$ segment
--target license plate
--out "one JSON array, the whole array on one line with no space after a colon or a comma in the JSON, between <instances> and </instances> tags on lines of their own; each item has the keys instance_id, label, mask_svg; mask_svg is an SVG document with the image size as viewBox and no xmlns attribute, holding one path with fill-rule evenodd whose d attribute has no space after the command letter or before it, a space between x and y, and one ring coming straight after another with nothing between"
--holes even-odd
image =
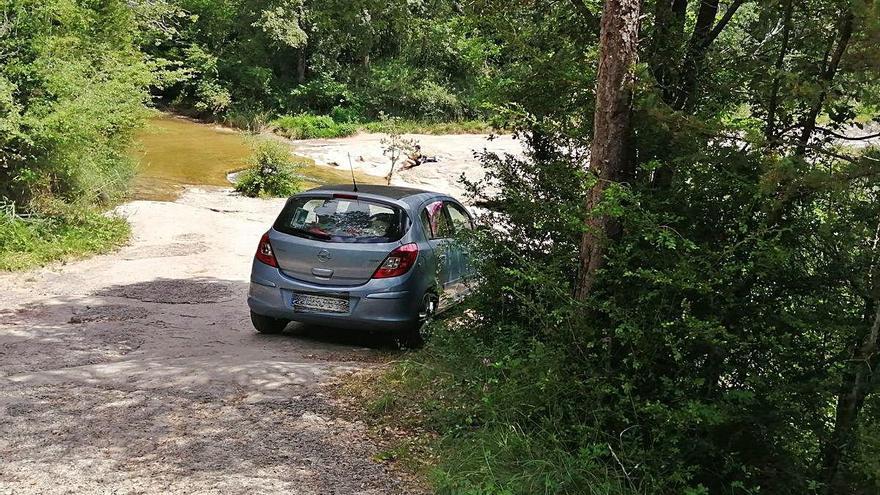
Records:
<instances>
[{"instance_id":1,"label":"license plate","mask_svg":"<svg viewBox=\"0 0 880 495\"><path fill-rule=\"evenodd\" d=\"M320 296L297 293L292 293L291 300L291 305L296 312L318 312L349 313L349 300L343 298Z\"/></svg>"}]
</instances>

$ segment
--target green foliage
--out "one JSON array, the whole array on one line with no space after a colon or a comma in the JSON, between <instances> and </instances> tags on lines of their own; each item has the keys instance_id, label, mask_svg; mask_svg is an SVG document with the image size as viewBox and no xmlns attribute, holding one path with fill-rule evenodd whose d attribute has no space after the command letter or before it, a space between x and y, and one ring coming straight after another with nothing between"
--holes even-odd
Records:
<instances>
[{"instance_id":1,"label":"green foliage","mask_svg":"<svg viewBox=\"0 0 880 495\"><path fill-rule=\"evenodd\" d=\"M235 105L226 112L222 118L222 122L227 125L251 133L256 134L261 132L270 125L271 118L271 114L259 106L243 104L245 105Z\"/></svg>"},{"instance_id":2,"label":"green foliage","mask_svg":"<svg viewBox=\"0 0 880 495\"><path fill-rule=\"evenodd\" d=\"M388 133L394 130L401 133L408 134L431 134L435 135L454 134L490 134L496 129L486 121L471 120L444 122L432 122L413 120L396 120L392 126L385 120L380 120L364 123L359 126L363 131L374 133Z\"/></svg>"},{"instance_id":3,"label":"green foliage","mask_svg":"<svg viewBox=\"0 0 880 495\"><path fill-rule=\"evenodd\" d=\"M293 116L285 116L275 119L271 123L277 133L291 139L303 139L326 138L345 137L353 134L358 130L355 125L348 123L340 123L328 116L319 116L304 114Z\"/></svg>"},{"instance_id":4,"label":"green foliage","mask_svg":"<svg viewBox=\"0 0 880 495\"><path fill-rule=\"evenodd\" d=\"M125 2L79 3L62 0L47 1L8 0L0 3L0 61L0 187L0 195L28 210L36 198L51 195L70 201L105 202L123 192L133 169L124 156L133 131L140 126L145 115L146 88L153 80L150 70L135 46L136 23Z\"/></svg>"},{"instance_id":5,"label":"green foliage","mask_svg":"<svg viewBox=\"0 0 880 495\"><path fill-rule=\"evenodd\" d=\"M376 409L386 422L406 421L439 434L433 450L441 460L432 478L439 493L715 493L732 494L875 493L877 488L878 354L857 354L869 338L879 301L877 234L880 215L880 151L849 147L833 137L863 114L879 76L876 22L870 2L812 1L805 5L793 1L795 26L779 72L767 73L779 58L783 2L745 3L695 69L682 62L699 2L691 2L682 21L682 39L663 48L659 25L649 1L642 52L634 101L632 154L625 181L611 184L597 209L584 212L585 197L595 178L583 168L590 147L595 58L595 2L584 2L585 12L553 1L541 10L489 2L486 22L498 27L503 50L517 55L504 70L512 79L499 83L512 102L505 117L530 147L526 158L483 156L489 174L483 183L471 185L474 200L491 208L470 242L483 277L468 305L437 328L427 350L403 359L372 392L383 402ZM582 303L572 297L585 217L608 213L622 226L607 238L608 252L590 298ZM855 12L851 45L832 81L820 80L822 62L840 39L851 9ZM842 406L858 385L865 395L849 432L841 430ZM810 128L810 109L820 107L825 130ZM841 447L841 464L828 469L829 451ZM775 92L775 124L767 131ZM668 184L660 180L663 169L671 170Z\"/></svg>"},{"instance_id":6,"label":"green foliage","mask_svg":"<svg viewBox=\"0 0 880 495\"><path fill-rule=\"evenodd\" d=\"M81 257L93 253L105 253L121 245L128 239L130 232L127 222L121 218L102 214L92 209L67 206L61 203L54 203L51 210L39 216L34 216L24 219L9 214L0 216L0 270L4 271L25 269L44 265L48 262Z\"/></svg>"},{"instance_id":7,"label":"green foliage","mask_svg":"<svg viewBox=\"0 0 880 495\"><path fill-rule=\"evenodd\" d=\"M336 106L331 109L329 116L333 119L334 122L343 124L359 122L362 118L361 114L356 109L351 107Z\"/></svg>"},{"instance_id":8,"label":"green foliage","mask_svg":"<svg viewBox=\"0 0 880 495\"><path fill-rule=\"evenodd\" d=\"M494 84L489 67L490 57L497 52L494 43L481 33L478 23L452 1L423 2L391 1L340 2L325 0L167 0L143 3L138 12L159 21L145 22L141 41L144 51L169 69L166 83L157 87L160 102L204 117L221 116L233 105L258 105L279 114L303 112L325 114L340 106L354 109L359 116L374 118L382 111L420 120L455 120L479 116Z\"/></svg>"},{"instance_id":9,"label":"green foliage","mask_svg":"<svg viewBox=\"0 0 880 495\"><path fill-rule=\"evenodd\" d=\"M197 45L191 45L182 50L182 64L185 68L181 89L174 102L177 105L189 105L198 115L209 115L220 114L229 108L232 102L231 95L220 78L218 71L218 59Z\"/></svg>"},{"instance_id":10,"label":"green foliage","mask_svg":"<svg viewBox=\"0 0 880 495\"><path fill-rule=\"evenodd\" d=\"M335 106L331 116L319 116L307 114L292 116L281 116L269 122L268 126L274 128L274 132L290 139L305 139L346 137L361 131L373 133L424 134L434 134L438 135L467 133L474 134L491 133L495 128L484 121L468 121L436 122L396 119L390 120L381 114L379 120L362 122L360 116L353 110ZM250 130L264 127L266 114L262 112L235 111L228 114L224 121L233 126Z\"/></svg>"},{"instance_id":11,"label":"green foliage","mask_svg":"<svg viewBox=\"0 0 880 495\"><path fill-rule=\"evenodd\" d=\"M272 141L260 141L255 145L253 154L250 159L251 167L240 172L236 181L235 190L247 196L254 197L286 197L300 191L299 165L294 160L288 147L280 143Z\"/></svg>"}]
</instances>

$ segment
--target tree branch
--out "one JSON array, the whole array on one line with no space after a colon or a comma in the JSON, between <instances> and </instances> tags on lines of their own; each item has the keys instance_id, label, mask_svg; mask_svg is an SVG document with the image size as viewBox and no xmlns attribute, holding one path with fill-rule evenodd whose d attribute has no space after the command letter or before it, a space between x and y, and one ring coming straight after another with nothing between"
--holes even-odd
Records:
<instances>
[{"instance_id":1,"label":"tree branch","mask_svg":"<svg viewBox=\"0 0 880 495\"><path fill-rule=\"evenodd\" d=\"M802 120L802 131L796 151L797 155L802 156L805 152L810 139L816 127L816 121L828 94L828 88L836 75L838 67L843 56L846 51L853 33L854 16L852 10L847 10L842 19L839 31L839 40L831 58L820 77L823 87L812 107Z\"/></svg>"},{"instance_id":2,"label":"tree branch","mask_svg":"<svg viewBox=\"0 0 880 495\"><path fill-rule=\"evenodd\" d=\"M734 0L729 6L722 17L709 33L704 40L705 48L708 48L720 34L732 18L738 9L746 0Z\"/></svg>"},{"instance_id":3,"label":"tree branch","mask_svg":"<svg viewBox=\"0 0 880 495\"><path fill-rule=\"evenodd\" d=\"M826 128L817 126L816 130L824 134L829 135L842 140L857 141L872 139L880 137L880 132L863 136L857 136L859 137L843 135Z\"/></svg>"}]
</instances>

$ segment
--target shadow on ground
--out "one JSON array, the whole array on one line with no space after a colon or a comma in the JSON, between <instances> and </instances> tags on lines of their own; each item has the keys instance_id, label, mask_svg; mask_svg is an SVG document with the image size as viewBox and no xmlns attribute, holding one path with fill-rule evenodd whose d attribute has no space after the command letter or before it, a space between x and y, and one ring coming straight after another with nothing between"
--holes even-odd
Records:
<instances>
[{"instance_id":1,"label":"shadow on ground","mask_svg":"<svg viewBox=\"0 0 880 495\"><path fill-rule=\"evenodd\" d=\"M251 493L261 492L320 493L400 493L400 488L380 464L370 461L374 451L361 426L335 417L333 403L318 384L333 376L389 359L380 349L390 350L388 336L292 324L284 335L258 335L251 326L245 300L247 283L203 277L199 279L161 279L108 287L87 296L58 297L17 308L0 308L0 459L0 485L22 493L53 493L60 485L72 492L176 492Z\"/></svg>"},{"instance_id":2,"label":"shadow on ground","mask_svg":"<svg viewBox=\"0 0 880 495\"><path fill-rule=\"evenodd\" d=\"M159 279L131 284L110 286L96 293L97 296L114 299L119 297L144 302L167 304L201 305L215 303L228 303L229 311L236 314L239 320L244 317L248 323L243 331L255 332L249 323L248 310L246 301L248 283L210 278L180 279ZM308 325L294 322L289 325L282 336L259 335L265 339L282 338L292 338L344 346L367 347L390 351L398 348L393 334L389 332L374 332L316 325Z\"/></svg>"}]
</instances>

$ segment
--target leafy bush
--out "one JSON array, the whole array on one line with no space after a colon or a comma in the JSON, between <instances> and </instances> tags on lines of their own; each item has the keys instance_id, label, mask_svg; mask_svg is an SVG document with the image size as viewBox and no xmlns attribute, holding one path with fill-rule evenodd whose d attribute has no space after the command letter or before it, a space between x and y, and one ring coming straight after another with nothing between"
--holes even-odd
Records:
<instances>
[{"instance_id":1,"label":"leafy bush","mask_svg":"<svg viewBox=\"0 0 880 495\"><path fill-rule=\"evenodd\" d=\"M52 196L72 202L105 203L125 190L134 165L125 156L134 131L142 124L147 114L143 106L148 99L147 87L155 78L135 44L136 27L125 1L113 0L99 4L57 0L39 1L21 1L4 3L0 45L3 61L0 65L0 198L9 198L22 208L33 210L33 201Z\"/></svg>"},{"instance_id":2,"label":"leafy bush","mask_svg":"<svg viewBox=\"0 0 880 495\"><path fill-rule=\"evenodd\" d=\"M330 117L337 123L343 124L348 123L356 123L361 121L362 117L360 113L356 108L336 105L330 112Z\"/></svg>"},{"instance_id":3,"label":"leafy bush","mask_svg":"<svg viewBox=\"0 0 880 495\"><path fill-rule=\"evenodd\" d=\"M320 75L318 77L292 89L287 99L284 103L284 107L296 111L326 112L343 103L351 100L352 96L347 85L331 78Z\"/></svg>"},{"instance_id":4,"label":"leafy bush","mask_svg":"<svg viewBox=\"0 0 880 495\"><path fill-rule=\"evenodd\" d=\"M460 120L466 117L469 112L460 98L449 86L436 81L400 60L391 60L375 66L363 89L365 104L377 114L381 111L392 115L412 117L416 120L427 121Z\"/></svg>"},{"instance_id":5,"label":"leafy bush","mask_svg":"<svg viewBox=\"0 0 880 495\"><path fill-rule=\"evenodd\" d=\"M345 137L353 134L357 131L357 127L353 124L343 123L337 123L332 117L323 115L319 116L306 114L301 114L294 116L284 116L276 119L271 123L278 133L292 139L303 139L326 138Z\"/></svg>"},{"instance_id":6,"label":"leafy bush","mask_svg":"<svg viewBox=\"0 0 880 495\"><path fill-rule=\"evenodd\" d=\"M261 141L256 145L253 153L249 160L251 167L240 172L236 181L235 190L249 197L263 197L267 196L284 197L294 194L300 190L300 179L298 175L298 165L293 158L288 147L280 143L272 141Z\"/></svg>"},{"instance_id":7,"label":"leafy bush","mask_svg":"<svg viewBox=\"0 0 880 495\"><path fill-rule=\"evenodd\" d=\"M201 46L194 44L182 49L182 59L185 75L180 82L181 90L174 103L176 106L191 107L200 115L205 116L221 114L228 109L232 102L232 97L224 82L220 78L218 70L218 58L208 52Z\"/></svg>"},{"instance_id":8,"label":"leafy bush","mask_svg":"<svg viewBox=\"0 0 880 495\"><path fill-rule=\"evenodd\" d=\"M370 122L359 122L354 114L340 108L336 113L337 117L319 116L304 114L293 116L283 116L273 120L270 124L277 134L293 139L304 139L346 137L354 134L361 130L373 133L387 133L394 132L408 134L472 134L489 133L494 129L488 122L473 120L442 122L395 119L391 120L384 118Z\"/></svg>"}]
</instances>

